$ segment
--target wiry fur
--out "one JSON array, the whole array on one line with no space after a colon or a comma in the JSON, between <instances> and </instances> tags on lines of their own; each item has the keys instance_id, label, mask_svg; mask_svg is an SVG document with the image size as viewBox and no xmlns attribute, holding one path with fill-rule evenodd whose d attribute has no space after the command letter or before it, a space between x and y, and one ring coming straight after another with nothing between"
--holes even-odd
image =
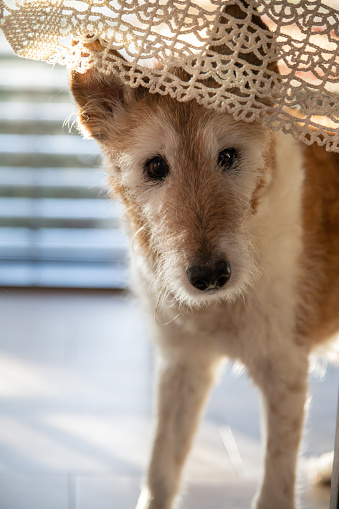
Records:
<instances>
[{"instance_id":1,"label":"wiry fur","mask_svg":"<svg viewBox=\"0 0 339 509\"><path fill-rule=\"evenodd\" d=\"M114 78L104 77L89 70L84 76L73 73L71 87L80 107L80 118L83 125L100 143L109 169L112 191L125 205L132 245L131 258L134 287L148 305L152 318L156 309L158 319L152 321L160 359L158 395L158 424L146 484L138 504L138 509L171 509L178 491L182 468L217 368L223 357L241 361L261 392L266 425L265 475L253 506L257 509L293 509L295 505L295 471L307 393L308 358L314 348L327 342L339 328L337 305L339 301L339 177L338 155L328 154L318 147L304 148L287 136L266 131L261 125L236 122L231 116L204 109L195 102L179 103L173 99L149 94L145 89L127 90ZM186 276L188 264L219 259L220 255L227 258L232 269L231 278L222 288L204 292L193 287ZM154 182L147 179L144 169L147 161L158 154L167 159L170 170L164 182ZM236 148L240 156L231 171L223 171L217 163L219 152L228 147Z\"/></svg>"}]
</instances>

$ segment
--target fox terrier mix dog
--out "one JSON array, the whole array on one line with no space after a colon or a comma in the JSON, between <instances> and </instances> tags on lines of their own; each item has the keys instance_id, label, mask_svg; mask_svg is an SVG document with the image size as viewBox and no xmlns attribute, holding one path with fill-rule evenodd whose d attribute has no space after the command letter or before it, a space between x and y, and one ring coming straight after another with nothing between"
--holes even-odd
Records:
<instances>
[{"instance_id":1,"label":"fox terrier mix dog","mask_svg":"<svg viewBox=\"0 0 339 509\"><path fill-rule=\"evenodd\" d=\"M310 352L333 338L339 327L339 154L329 153L317 146L304 146L286 135L265 129L261 124L236 121L231 115L203 107L194 100L179 102L167 95L150 94L146 87L130 88L116 78L91 69L82 74L71 72L71 89L79 107L80 124L100 145L109 169L112 192L125 206L132 241L131 262L135 288L154 316L154 310L161 309L163 325L153 322L159 357L157 428L146 481L137 505L138 509L172 509L179 487L181 473L206 401L220 363L225 357L243 363L248 374L261 392L266 426L266 449L264 477L252 507L258 509L294 509L296 466L298 451L303 425ZM97 42L87 44L90 50L99 52L102 46ZM240 7L232 6L234 17L244 17ZM254 15L254 22L262 27L262 21ZM178 75L185 78L183 70L175 69Z\"/></svg>"}]
</instances>

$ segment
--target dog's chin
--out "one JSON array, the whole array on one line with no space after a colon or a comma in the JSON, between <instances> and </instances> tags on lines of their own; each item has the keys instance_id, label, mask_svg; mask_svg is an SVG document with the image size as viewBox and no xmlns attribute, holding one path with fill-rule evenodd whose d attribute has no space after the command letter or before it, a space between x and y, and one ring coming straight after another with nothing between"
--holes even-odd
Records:
<instances>
[{"instance_id":1,"label":"dog's chin","mask_svg":"<svg viewBox=\"0 0 339 509\"><path fill-rule=\"evenodd\" d=\"M225 302L231 304L248 292L249 285L244 282L236 284L235 281L230 280L227 284L220 288L212 288L204 290L199 290L193 287L189 282L185 282L179 285L174 284L169 292L173 300L180 306L184 306L191 309L195 309L217 304L221 302Z\"/></svg>"}]
</instances>

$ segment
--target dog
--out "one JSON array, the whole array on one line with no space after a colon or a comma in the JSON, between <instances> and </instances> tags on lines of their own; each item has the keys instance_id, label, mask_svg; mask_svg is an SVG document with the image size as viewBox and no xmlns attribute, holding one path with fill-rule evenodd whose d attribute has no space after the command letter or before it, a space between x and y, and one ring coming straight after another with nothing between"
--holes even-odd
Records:
<instances>
[{"instance_id":1,"label":"dog","mask_svg":"<svg viewBox=\"0 0 339 509\"><path fill-rule=\"evenodd\" d=\"M71 90L78 104L80 124L100 145L108 168L112 194L124 203L131 243L131 267L134 287L153 317L156 310L158 319L151 320L159 354L157 427L145 485L136 509L172 509L178 494L182 470L210 390L221 362L225 357L242 363L261 393L266 427L266 450L264 476L252 506L256 509L295 509L296 463L304 419L310 353L332 341L339 328L339 154L330 153L315 144L307 146L293 140L291 136L270 131L257 122L248 123L234 119L230 114L205 108L194 100L179 102L168 95L151 94L146 87L130 88L117 78L91 69L83 73L71 72ZM88 48L96 52L103 48L98 42L90 42ZM236 16L243 17L238 6L234 6ZM263 23L255 16L258 25Z\"/></svg>"}]
</instances>

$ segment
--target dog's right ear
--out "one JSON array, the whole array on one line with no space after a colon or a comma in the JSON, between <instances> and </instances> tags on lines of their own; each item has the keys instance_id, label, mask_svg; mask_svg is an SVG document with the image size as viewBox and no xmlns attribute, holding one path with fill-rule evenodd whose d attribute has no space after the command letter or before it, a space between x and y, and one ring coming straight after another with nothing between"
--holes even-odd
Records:
<instances>
[{"instance_id":1,"label":"dog's right ear","mask_svg":"<svg viewBox=\"0 0 339 509\"><path fill-rule=\"evenodd\" d=\"M117 109L125 105L132 93L131 88L121 82L119 78L113 75L107 75L99 71L94 67L81 74L73 69L70 74L70 89L78 105L79 111L79 120L86 133L98 140L107 138L110 123ZM104 51L103 46L97 41L85 44L85 47L92 51Z\"/></svg>"}]
</instances>

